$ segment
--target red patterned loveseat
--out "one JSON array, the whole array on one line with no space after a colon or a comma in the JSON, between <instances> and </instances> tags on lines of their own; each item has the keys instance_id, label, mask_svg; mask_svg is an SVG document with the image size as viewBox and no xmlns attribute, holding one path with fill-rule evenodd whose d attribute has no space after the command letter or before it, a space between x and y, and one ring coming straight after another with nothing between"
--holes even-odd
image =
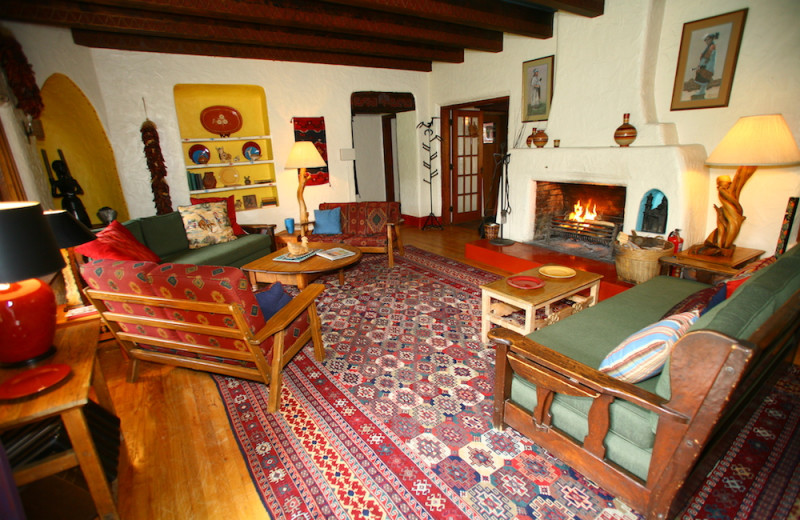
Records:
<instances>
[{"instance_id":1,"label":"red patterned loveseat","mask_svg":"<svg viewBox=\"0 0 800 520\"><path fill-rule=\"evenodd\" d=\"M339 207L341 212L341 234L312 234L308 236L310 242L333 242L344 243L358 248L365 253L387 253L390 268L394 266L394 248L397 248L400 255L404 254L402 239L400 233L400 224L401 218L399 202L367 201L369 202L323 203L319 205L319 210L329 210Z\"/></svg>"},{"instance_id":2,"label":"red patterned loveseat","mask_svg":"<svg viewBox=\"0 0 800 520\"><path fill-rule=\"evenodd\" d=\"M312 339L316 357L320 362L325 358L315 300L324 288L313 283L266 321L246 276L239 268L180 264L108 260L96 260L81 266L81 273L88 286L85 292L131 360L129 381L136 381L139 360L166 364L259 381L269 385L269 412L279 409L282 369L300 349Z\"/></svg>"}]
</instances>

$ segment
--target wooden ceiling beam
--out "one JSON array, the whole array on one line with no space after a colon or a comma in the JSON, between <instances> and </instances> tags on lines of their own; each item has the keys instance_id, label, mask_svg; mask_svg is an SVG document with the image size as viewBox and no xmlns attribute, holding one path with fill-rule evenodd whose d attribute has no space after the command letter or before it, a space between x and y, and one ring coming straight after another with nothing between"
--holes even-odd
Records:
<instances>
[{"instance_id":1,"label":"wooden ceiling beam","mask_svg":"<svg viewBox=\"0 0 800 520\"><path fill-rule=\"evenodd\" d=\"M462 26L419 19L401 19L388 13L328 4L315 0L96 0L83 0L79 3L87 3L192 16L202 13L204 17L215 20L232 20L337 33L402 41L411 41L427 44L464 48L492 52L502 51L502 32L476 28L466 32Z\"/></svg>"},{"instance_id":2,"label":"wooden ceiling beam","mask_svg":"<svg viewBox=\"0 0 800 520\"><path fill-rule=\"evenodd\" d=\"M538 6L550 9L554 11L561 11L592 18L604 14L604 6L605 0L517 0L534 6Z\"/></svg>"},{"instance_id":3,"label":"wooden ceiling beam","mask_svg":"<svg viewBox=\"0 0 800 520\"><path fill-rule=\"evenodd\" d=\"M216 42L307 50L323 50L331 52L457 63L463 62L464 53L462 49L436 47L336 35L255 24L225 21L210 23L205 19L185 16L177 17L172 15L98 6L85 6L81 9L73 3L60 0L30 0L24 5L6 0L0 0L4 18L33 23L45 23L73 28L107 32L117 32L143 36L175 38L197 40L199 35Z\"/></svg>"},{"instance_id":4,"label":"wooden ceiling beam","mask_svg":"<svg viewBox=\"0 0 800 520\"><path fill-rule=\"evenodd\" d=\"M383 57L363 56L349 54L328 52L220 43L208 40L192 40L155 37L147 37L126 34L72 29L73 40L76 44L89 47L132 51L211 56L237 58L354 66L428 72L433 69L430 61Z\"/></svg>"},{"instance_id":5,"label":"wooden ceiling beam","mask_svg":"<svg viewBox=\"0 0 800 520\"><path fill-rule=\"evenodd\" d=\"M364 9L378 10L409 17L414 17L470 27L487 29L536 38L550 38L553 34L553 12L548 9L535 8L513 3L501 2L493 0L322 0L328 3Z\"/></svg>"}]
</instances>

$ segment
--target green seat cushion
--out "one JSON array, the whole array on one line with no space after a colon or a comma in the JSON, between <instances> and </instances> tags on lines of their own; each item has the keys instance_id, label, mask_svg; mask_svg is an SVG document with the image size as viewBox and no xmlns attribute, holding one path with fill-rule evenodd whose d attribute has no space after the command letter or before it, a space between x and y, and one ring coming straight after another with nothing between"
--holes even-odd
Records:
<instances>
[{"instance_id":1,"label":"green seat cushion","mask_svg":"<svg viewBox=\"0 0 800 520\"><path fill-rule=\"evenodd\" d=\"M594 368L598 367L607 354L634 332L661 319L665 312L688 295L709 286L699 282L663 276L659 276L616 295L592 307L532 333L528 337L575 360Z\"/></svg>"},{"instance_id":2,"label":"green seat cushion","mask_svg":"<svg viewBox=\"0 0 800 520\"><path fill-rule=\"evenodd\" d=\"M166 262L202 265L220 265L236 267L241 267L245 263L269 254L270 244L270 239L268 235L253 234L238 237L234 240L227 242L208 246L197 249L186 249L171 256L162 257L162 261Z\"/></svg>"},{"instance_id":3,"label":"green seat cushion","mask_svg":"<svg viewBox=\"0 0 800 520\"><path fill-rule=\"evenodd\" d=\"M140 220L143 235L147 246L163 259L189 248L189 244L181 216L179 212L172 212L167 214L148 217Z\"/></svg>"}]
</instances>

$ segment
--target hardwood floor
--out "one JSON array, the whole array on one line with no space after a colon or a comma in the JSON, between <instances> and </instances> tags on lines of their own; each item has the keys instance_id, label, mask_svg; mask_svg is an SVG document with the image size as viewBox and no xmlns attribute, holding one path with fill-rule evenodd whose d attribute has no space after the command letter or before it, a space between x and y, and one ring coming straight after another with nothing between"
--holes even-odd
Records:
<instances>
[{"instance_id":1,"label":"hardwood floor","mask_svg":"<svg viewBox=\"0 0 800 520\"><path fill-rule=\"evenodd\" d=\"M139 379L133 384L126 381L128 365L121 351L110 341L100 348L99 358L117 411L121 418L127 455L123 455L118 480L118 507L121 518L128 520L189 519L265 519L269 517L254 488L249 474L232 433L217 389L209 374L141 362ZM466 259L464 255L464 243L479 239L476 228L449 226L442 230L403 228L403 242L504 276L511 273Z\"/></svg>"}]
</instances>

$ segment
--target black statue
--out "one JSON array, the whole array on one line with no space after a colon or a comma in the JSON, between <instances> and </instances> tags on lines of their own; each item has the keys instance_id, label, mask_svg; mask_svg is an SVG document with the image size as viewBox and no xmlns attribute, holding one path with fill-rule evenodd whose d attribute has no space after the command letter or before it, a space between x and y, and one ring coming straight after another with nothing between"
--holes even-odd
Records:
<instances>
[{"instance_id":1,"label":"black statue","mask_svg":"<svg viewBox=\"0 0 800 520\"><path fill-rule=\"evenodd\" d=\"M61 160L55 160L52 164L52 168L55 172L56 178L50 178L51 188L51 195L55 198L62 198L62 208L73 215L77 219L89 228L92 226L90 219L82 202L78 196L84 193L82 188L76 179L72 177L65 162Z\"/></svg>"}]
</instances>

